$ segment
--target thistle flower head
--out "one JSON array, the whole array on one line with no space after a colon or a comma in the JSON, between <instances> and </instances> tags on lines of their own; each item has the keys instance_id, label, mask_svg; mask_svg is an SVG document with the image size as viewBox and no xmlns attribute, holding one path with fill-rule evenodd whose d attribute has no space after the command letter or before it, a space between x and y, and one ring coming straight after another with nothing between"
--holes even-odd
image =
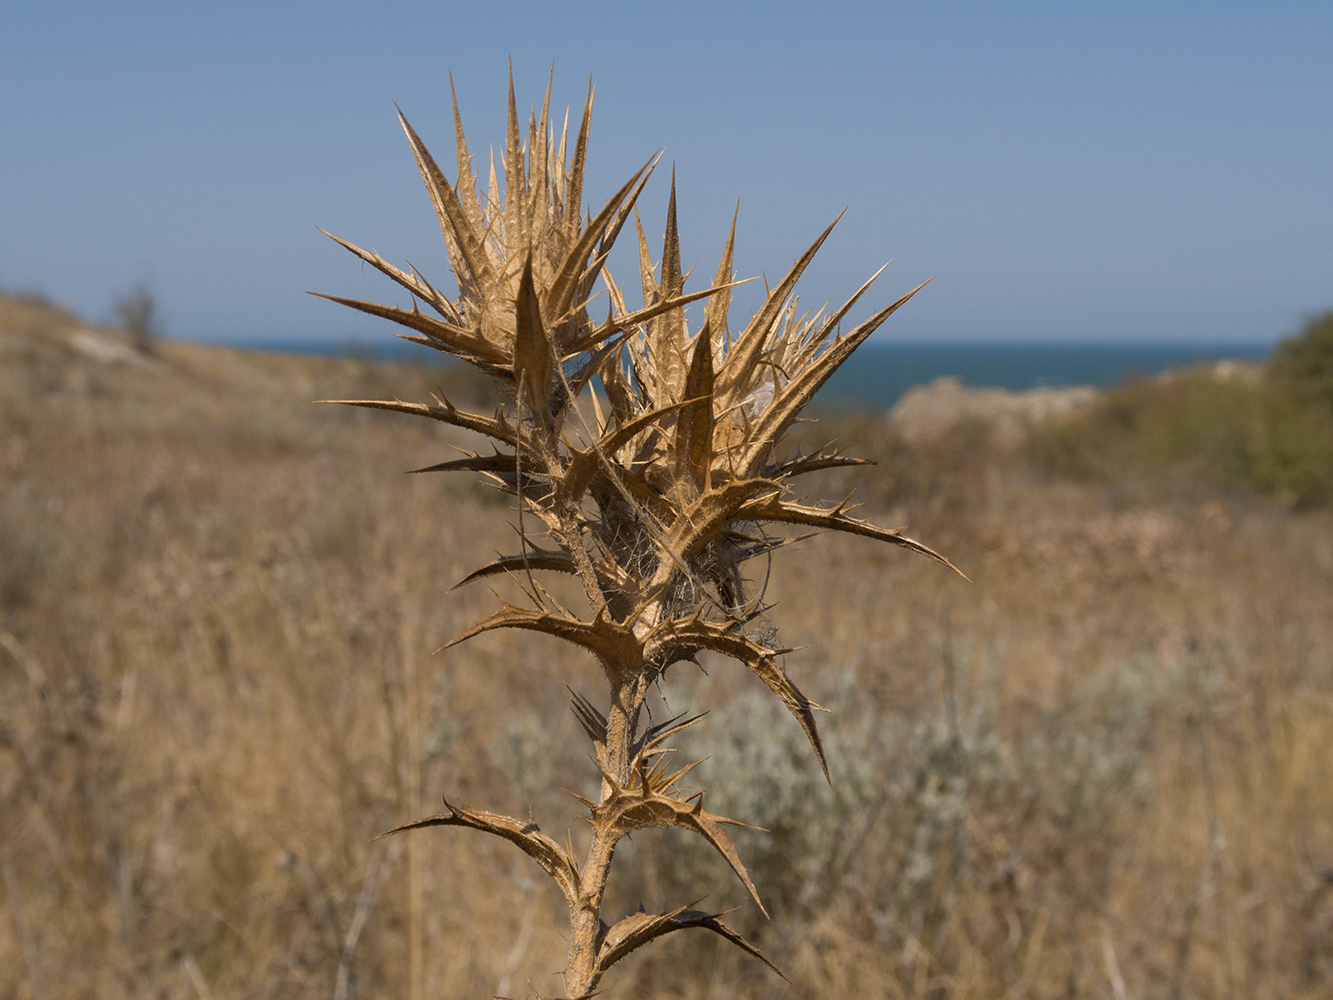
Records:
<instances>
[{"instance_id":1,"label":"thistle flower head","mask_svg":"<svg viewBox=\"0 0 1333 1000\"><path fill-rule=\"evenodd\" d=\"M673 177L660 262L654 266L634 205L657 160L638 170L594 217L581 214L592 89L571 151L566 124L557 137L549 118L549 86L540 114L532 113L523 142L511 82L502 194L493 162L485 196L479 194L455 99L456 183L449 180L404 116L399 117L433 205L458 282L458 298L448 299L414 268L406 272L341 239L339 243L407 289L415 299L411 310L335 297L341 303L407 326L409 339L464 360L507 383L509 399L493 416L463 412L447 402L342 401L418 414L481 433L498 446L491 455L471 454L430 470L485 472L543 522L555 546L535 546L482 567L466 579L519 570L553 570L581 575L594 611L590 622L555 607L538 588L532 608L506 607L466 633L501 627L535 628L583 645L597 654L608 674L654 680L671 664L708 648L739 659L766 680L798 716L822 762L822 752L807 702L776 663L779 652L745 636L744 624L757 611L744 585L743 564L782 543L766 531L773 524L843 531L903 546L948 563L924 544L850 516L846 506L805 505L792 497L792 481L801 474L860 461L829 451L778 462L774 448L826 380L917 288L845 332L843 321L883 268L836 310L798 316L795 284L834 227L830 225L772 288L744 328L733 334L728 326L735 219L711 288L687 294L682 271ZM606 268L606 257L631 215L635 214L643 304L633 309ZM588 421L567 419L579 394L597 374L607 400ZM587 308L601 277L612 304L606 320L593 322ZM707 298L701 328L690 332L684 306Z\"/></svg>"}]
</instances>

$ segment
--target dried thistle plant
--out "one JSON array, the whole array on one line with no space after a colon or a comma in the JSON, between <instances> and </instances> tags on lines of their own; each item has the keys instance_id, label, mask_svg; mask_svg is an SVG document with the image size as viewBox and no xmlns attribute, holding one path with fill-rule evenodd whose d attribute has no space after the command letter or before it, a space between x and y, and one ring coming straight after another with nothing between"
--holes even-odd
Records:
<instances>
[{"instance_id":1,"label":"dried thistle plant","mask_svg":"<svg viewBox=\"0 0 1333 1000\"><path fill-rule=\"evenodd\" d=\"M449 300L412 266L407 272L344 240L331 238L412 293L412 309L328 296L337 302L408 327L405 338L468 362L503 383L504 399L494 414L466 412L446 401L344 400L338 402L423 416L488 437L494 448L419 470L483 472L541 523L549 542L536 546L520 531L521 551L476 569L463 582L509 573L525 588L530 606L509 605L476 623L453 643L500 627L539 631L586 648L602 666L610 689L603 703L570 691L573 710L591 742L602 788L598 801L583 799L593 836L582 862L534 823L445 801L444 813L395 828L389 834L432 826L464 826L509 840L536 861L560 887L570 909L569 952L563 975L567 997L587 997L614 962L657 937L686 928L707 928L774 966L716 914L683 907L661 913L638 912L608 926L601 912L609 869L618 841L635 830L672 825L700 835L722 855L763 910L757 891L723 825L739 822L704 810L702 793L685 795L680 782L698 763L672 768L666 742L698 719L679 716L656 725L641 724L646 696L672 665L709 650L740 662L763 681L801 725L827 778L828 772L811 702L791 680L762 620L762 596L749 593L743 564L795 539L769 534L769 524L841 531L902 546L950 565L941 555L902 534L850 516L847 501L829 507L793 499L790 485L801 474L866 462L829 450L780 461L774 447L828 378L917 288L843 334L840 324L880 271L833 313L799 314L793 287L834 226L827 228L768 294L743 331L728 330L735 218L711 288L686 294L679 249L673 180L660 267L654 267L634 205L659 158L647 162L591 217L581 207L593 90L590 86L573 149L567 149L568 115L558 138L548 116L550 92L521 135L511 76L502 193L492 157L486 193L480 197L454 96L458 180L451 184L405 118L399 115L438 219L458 282L458 298ZM633 213L636 220L643 307L631 310L606 267L607 254ZM560 605L532 576L539 571L574 575L589 605L583 616ZM596 322L587 311L600 278L611 300L606 320ZM705 298L704 323L694 335L688 331L684 306ZM590 417L574 403L599 376L607 408L593 394Z\"/></svg>"}]
</instances>

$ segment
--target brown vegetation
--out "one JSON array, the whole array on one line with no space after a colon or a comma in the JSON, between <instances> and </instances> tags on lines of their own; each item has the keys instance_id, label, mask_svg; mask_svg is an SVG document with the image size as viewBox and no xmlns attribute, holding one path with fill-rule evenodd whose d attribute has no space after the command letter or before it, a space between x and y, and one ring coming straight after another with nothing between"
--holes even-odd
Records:
<instances>
[{"instance_id":1,"label":"brown vegetation","mask_svg":"<svg viewBox=\"0 0 1333 1000\"><path fill-rule=\"evenodd\" d=\"M484 589L442 592L511 541L502 498L486 488L400 474L435 461L462 433L372 412L311 407L328 395L472 395L453 371L258 355L164 343L155 368L74 345L67 318L4 300L0 333L0 995L131 997L478 996L558 991L566 944L554 933L560 899L510 846L461 835L368 842L449 790L468 803L543 817L544 828L587 844L571 799L552 789L589 773L562 685L593 686L598 671L555 641L494 634L430 655L494 605ZM882 465L822 473L829 495L854 485L876 522L905 524L960 560L971 587L851 539L823 538L775 554L769 598L778 600L784 645L811 645L789 664L798 683L834 711L824 724L831 791L796 727L777 718L755 679L714 667L675 676L655 710L713 708L686 750L715 756L695 772L713 783L709 808L768 827L735 838L772 918L744 909L727 919L784 969L790 987L725 942L665 941L625 959L611 996L1324 997L1333 972L1333 517L1181 480L1122 485L1045 478L968 426L926 448L896 442L876 419L802 427L807 451L833 437ZM671 833L636 837L607 897L622 912L685 905L706 884L710 911L744 904L745 889Z\"/></svg>"}]
</instances>

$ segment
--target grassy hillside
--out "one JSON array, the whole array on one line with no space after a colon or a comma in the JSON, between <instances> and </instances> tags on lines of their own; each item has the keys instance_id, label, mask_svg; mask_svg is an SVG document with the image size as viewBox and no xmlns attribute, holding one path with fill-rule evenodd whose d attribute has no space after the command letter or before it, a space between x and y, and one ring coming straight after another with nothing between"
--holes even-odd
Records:
<instances>
[{"instance_id":1,"label":"grassy hillside","mask_svg":"<svg viewBox=\"0 0 1333 1000\"><path fill-rule=\"evenodd\" d=\"M319 397L485 393L449 371L160 344L154 357L37 303L0 300L0 997L473 997L558 991L558 901L526 858L454 829L368 844L377 832L431 810L441 795L521 815L529 807L552 835L585 835L560 785L585 793L595 782L562 688L602 684L589 665L555 643L498 634L433 653L496 602L483 584L445 593L468 570L510 546L492 490L402 471L444 460L462 436L377 412L311 405ZM1074 472L989 446L984 428L967 426L928 447L898 441L881 420L805 426L806 448L836 437L882 465L827 473L824 495L854 486L878 523L905 524L970 574L974 584L847 539L822 538L778 552L768 598L781 602L792 677L822 705L834 789L826 787L797 727L725 663L680 670L663 696L670 710L711 709L688 751L715 755L690 777L709 787L710 808L768 828L737 838L774 918L764 922L727 870L670 833L640 836L611 890L622 910L689 903L686 886L712 885L708 901L782 966L791 986L720 942L678 936L635 953L610 995L677 997L1327 997L1333 978L1333 514L1190 478Z\"/></svg>"}]
</instances>

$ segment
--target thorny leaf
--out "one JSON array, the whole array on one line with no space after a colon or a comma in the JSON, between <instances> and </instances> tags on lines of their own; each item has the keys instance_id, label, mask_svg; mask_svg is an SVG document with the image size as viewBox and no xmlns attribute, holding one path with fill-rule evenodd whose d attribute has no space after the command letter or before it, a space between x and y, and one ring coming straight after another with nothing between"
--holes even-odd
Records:
<instances>
[{"instance_id":1,"label":"thorny leaf","mask_svg":"<svg viewBox=\"0 0 1333 1000\"><path fill-rule=\"evenodd\" d=\"M686 367L686 334L684 313L680 310L672 310L661 315L653 325L652 344L655 368L663 396L662 401L681 399ZM660 297L668 300L683 294L683 287L676 207L675 172L673 168L661 266Z\"/></svg>"},{"instance_id":2,"label":"thorny leaf","mask_svg":"<svg viewBox=\"0 0 1333 1000\"><path fill-rule=\"evenodd\" d=\"M675 472L678 483L692 483L695 495L709 490L714 422L713 409L713 382L712 347L710 326L706 323L696 338L696 345L685 380L684 397L689 401L677 417L675 441Z\"/></svg>"},{"instance_id":3,"label":"thorny leaf","mask_svg":"<svg viewBox=\"0 0 1333 1000\"><path fill-rule=\"evenodd\" d=\"M593 744L598 757L603 758L607 739L607 719L585 696L574 691L566 686L566 692L576 717Z\"/></svg>"},{"instance_id":4,"label":"thorny leaf","mask_svg":"<svg viewBox=\"0 0 1333 1000\"><path fill-rule=\"evenodd\" d=\"M866 521L848 517L841 512L841 508L823 509L781 500L778 496L773 495L745 503L739 514L750 520L800 524L859 535L901 546L929 557L943 564L965 579L966 575L946 558L927 546L902 534L902 529L883 529Z\"/></svg>"},{"instance_id":5,"label":"thorny leaf","mask_svg":"<svg viewBox=\"0 0 1333 1000\"><path fill-rule=\"evenodd\" d=\"M896 310L923 287L924 283L878 313L811 361L778 392L753 426L751 452L740 464L742 474L753 475L762 467L773 444L785 431L843 361Z\"/></svg>"},{"instance_id":6,"label":"thorny leaf","mask_svg":"<svg viewBox=\"0 0 1333 1000\"><path fill-rule=\"evenodd\" d=\"M727 924L718 919L721 915L681 907L673 911L661 914L635 913L619 921L605 931L599 944L598 972L603 975L611 966L634 950L654 939L674 931L698 927L713 931L762 962L785 980L785 976L771 961Z\"/></svg>"},{"instance_id":7,"label":"thorny leaf","mask_svg":"<svg viewBox=\"0 0 1333 1000\"><path fill-rule=\"evenodd\" d=\"M550 304L548 314L553 321L561 317L573 304L575 294L579 287L580 272L585 266L594 248L612 225L627 198L632 202L657 163L655 157L644 164L605 205L567 254L564 264L556 273L549 292ZM607 251L599 248L591 271L599 271Z\"/></svg>"},{"instance_id":8,"label":"thorny leaf","mask_svg":"<svg viewBox=\"0 0 1333 1000\"><path fill-rule=\"evenodd\" d=\"M309 293L316 296L388 320L421 332L424 345L443 350L467 360L474 359L492 366L502 363L506 356L504 351L463 327L427 316L415 310L410 310L320 293Z\"/></svg>"},{"instance_id":9,"label":"thorny leaf","mask_svg":"<svg viewBox=\"0 0 1333 1000\"><path fill-rule=\"evenodd\" d=\"M458 327L464 322L454 306L418 274L405 272L390 264L376 253L365 250L349 242L320 229L322 233L405 288L415 296L429 303L453 326ZM347 304L352 300L341 300L328 296L320 296Z\"/></svg>"},{"instance_id":10,"label":"thorny leaf","mask_svg":"<svg viewBox=\"0 0 1333 1000\"><path fill-rule=\"evenodd\" d=\"M635 770L650 757L675 752L661 747L664 742L700 721L704 717L703 713L687 718L683 713L647 729L634 743L631 749L630 770ZM607 738L607 721L605 715L585 696L566 687L566 692L575 716L593 744L597 759L603 759Z\"/></svg>"},{"instance_id":11,"label":"thorny leaf","mask_svg":"<svg viewBox=\"0 0 1333 1000\"><path fill-rule=\"evenodd\" d=\"M453 590L480 579L502 573L511 573L529 570L547 570L571 574L577 573L577 567L572 556L566 552L533 549L524 553L503 557L474 570L449 589Z\"/></svg>"},{"instance_id":12,"label":"thorny leaf","mask_svg":"<svg viewBox=\"0 0 1333 1000\"><path fill-rule=\"evenodd\" d=\"M718 652L742 663L764 682L783 702L802 727L815 753L825 777L831 783L825 756L813 714L820 706L806 698L786 674L778 659L786 651L770 649L739 632L736 623L718 624L697 619L665 623L651 634L645 646L645 657L651 662L667 663L691 657L697 651L706 649Z\"/></svg>"},{"instance_id":13,"label":"thorny leaf","mask_svg":"<svg viewBox=\"0 0 1333 1000\"><path fill-rule=\"evenodd\" d=\"M444 423L474 431L511 445L517 445L520 440L520 430L505 419L501 410L492 418L459 410L447 401L438 399L435 404L411 403L395 400L320 400L317 402L393 411L428 417Z\"/></svg>"},{"instance_id":14,"label":"thorny leaf","mask_svg":"<svg viewBox=\"0 0 1333 1000\"><path fill-rule=\"evenodd\" d=\"M705 324L725 345L728 335L728 315L731 297L729 284L733 277L733 268L735 232L739 211L739 202L734 213L727 241L722 254L713 284L720 288L719 292L710 298L705 312Z\"/></svg>"},{"instance_id":15,"label":"thorny leaf","mask_svg":"<svg viewBox=\"0 0 1333 1000\"><path fill-rule=\"evenodd\" d=\"M630 628L613 622L600 612L593 622L585 622L561 613L519 607L502 602L504 606L501 610L474 624L444 647L449 648L484 632L502 628L515 628L542 632L586 648L598 656L611 679L637 672L642 663L642 645Z\"/></svg>"},{"instance_id":16,"label":"thorny leaf","mask_svg":"<svg viewBox=\"0 0 1333 1000\"><path fill-rule=\"evenodd\" d=\"M813 259L841 217L841 213L793 265L787 274L770 293L758 312L736 340L719 374L719 380L724 390L730 388L739 379L752 373L771 328L801 275Z\"/></svg>"},{"instance_id":17,"label":"thorny leaf","mask_svg":"<svg viewBox=\"0 0 1333 1000\"><path fill-rule=\"evenodd\" d=\"M450 90L455 132L456 160L458 175L457 189L469 226L475 231L482 229L483 220L475 189L475 180L471 168L471 160L466 143L452 73L450 73Z\"/></svg>"},{"instance_id":18,"label":"thorny leaf","mask_svg":"<svg viewBox=\"0 0 1333 1000\"><path fill-rule=\"evenodd\" d=\"M771 466L764 470L764 476L769 479L780 480L831 468L874 465L873 461L859 458L844 456L835 450L831 453L819 452L806 456L799 456Z\"/></svg>"},{"instance_id":19,"label":"thorny leaf","mask_svg":"<svg viewBox=\"0 0 1333 1000\"><path fill-rule=\"evenodd\" d=\"M404 115L399 111L399 118L434 206L439 224L464 297L474 288L484 287L494 283L496 275L486 254L479 234L469 221L456 193Z\"/></svg>"},{"instance_id":20,"label":"thorny leaf","mask_svg":"<svg viewBox=\"0 0 1333 1000\"><path fill-rule=\"evenodd\" d=\"M737 286L745 282L732 282L658 301L642 309L609 318L583 341L577 342L566 348L567 352L582 352L618 333L638 327L663 314Z\"/></svg>"},{"instance_id":21,"label":"thorny leaf","mask_svg":"<svg viewBox=\"0 0 1333 1000\"><path fill-rule=\"evenodd\" d=\"M452 804L446 799L444 803L446 812L396 827L377 836L376 840L402 832L436 826L462 826L487 832L512 842L540 864L557 883L572 905L577 901L581 886L578 866L570 855L553 839L540 831L535 822L524 823L509 816L469 808L460 804Z\"/></svg>"},{"instance_id":22,"label":"thorny leaf","mask_svg":"<svg viewBox=\"0 0 1333 1000\"><path fill-rule=\"evenodd\" d=\"M667 536L666 543L681 559L690 560L708 544L722 534L729 524L738 519L738 514L758 494L772 493L780 489L774 481L756 478L737 482L730 482L710 490L679 513Z\"/></svg>"},{"instance_id":23,"label":"thorny leaf","mask_svg":"<svg viewBox=\"0 0 1333 1000\"><path fill-rule=\"evenodd\" d=\"M561 505L577 503L590 486L599 467L606 468L616 453L642 432L657 423L665 415L672 413L692 402L688 400L680 403L674 403L645 413L607 433L592 447L580 452L573 453L567 462L565 473L556 491L554 502ZM624 470L608 469L611 474L617 474Z\"/></svg>"},{"instance_id":24,"label":"thorny leaf","mask_svg":"<svg viewBox=\"0 0 1333 1000\"><path fill-rule=\"evenodd\" d=\"M511 474L515 467L515 455L498 453L488 456L484 456L465 451L465 458L452 460L417 469L409 470L411 474L434 472L469 471L497 474ZM525 474L531 474L534 470L524 469Z\"/></svg>"},{"instance_id":25,"label":"thorny leaf","mask_svg":"<svg viewBox=\"0 0 1333 1000\"><path fill-rule=\"evenodd\" d=\"M763 913L767 914L756 889L730 838L722 830L720 824L747 826L739 821L706 812L702 809L703 792L684 800L669 793L676 783L698 763L690 764L668 775L664 763L651 768L641 761L634 770L628 785L621 785L603 769L602 776L611 791L599 804L577 796L590 810L589 822L599 834L620 837L638 830L661 826L674 826L694 832L705 839L727 862L746 887Z\"/></svg>"},{"instance_id":26,"label":"thorny leaf","mask_svg":"<svg viewBox=\"0 0 1333 1000\"><path fill-rule=\"evenodd\" d=\"M529 254L523 270L516 301L516 327L512 363L515 382L521 384L524 399L533 418L549 426L551 417L548 407L553 366L551 345L543 325L541 305L534 283L531 254Z\"/></svg>"},{"instance_id":27,"label":"thorny leaf","mask_svg":"<svg viewBox=\"0 0 1333 1000\"><path fill-rule=\"evenodd\" d=\"M576 234L582 202L582 191L591 116L595 92L595 84L590 79L574 153L573 163L569 173L566 196L566 218L571 222L571 235ZM559 162L563 162L562 156Z\"/></svg>"},{"instance_id":28,"label":"thorny leaf","mask_svg":"<svg viewBox=\"0 0 1333 1000\"><path fill-rule=\"evenodd\" d=\"M631 768L636 768L649 757L674 751L662 748L662 744L685 729L694 725L702 719L705 712L688 718L681 714L649 728L635 743L632 749Z\"/></svg>"}]
</instances>

